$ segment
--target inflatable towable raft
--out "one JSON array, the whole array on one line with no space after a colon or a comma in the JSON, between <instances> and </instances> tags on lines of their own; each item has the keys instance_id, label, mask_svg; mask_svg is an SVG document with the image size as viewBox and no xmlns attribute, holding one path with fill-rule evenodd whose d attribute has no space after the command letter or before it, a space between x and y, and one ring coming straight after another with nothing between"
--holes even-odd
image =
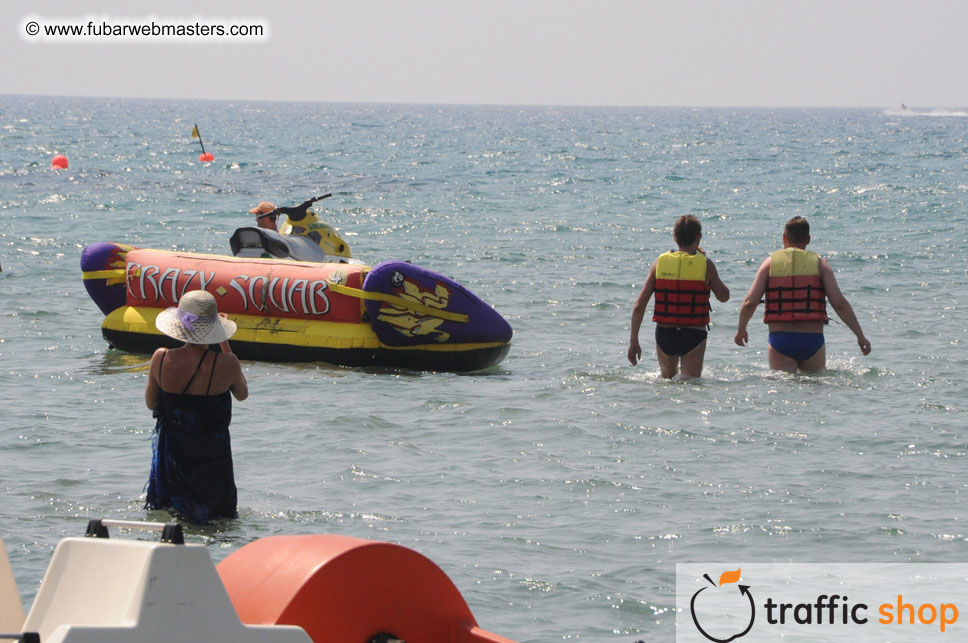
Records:
<instances>
[{"instance_id":1,"label":"inflatable towable raft","mask_svg":"<svg viewBox=\"0 0 968 643\"><path fill-rule=\"evenodd\" d=\"M29 612L25 615L10 564L0 540L0 640L52 643L158 643L165 641L195 641L211 643L405 643L515 643L509 639L480 628L456 586L438 566L418 552L399 545L338 535L278 535L260 539L239 548L215 567L205 545L185 544L180 524L91 519L85 538L65 538L57 547ZM162 542L108 538L108 527L161 530Z\"/></svg>"},{"instance_id":2,"label":"inflatable towable raft","mask_svg":"<svg viewBox=\"0 0 968 643\"><path fill-rule=\"evenodd\" d=\"M221 312L225 312L239 327L231 340L232 350L240 359L285 362L323 361L344 366L386 366L435 371L467 372L483 369L500 362L509 351L512 329L497 311L469 290L445 276L405 262L387 261L372 267L341 256L314 256L312 261L291 260L307 240L257 228L238 229L230 241L237 257L143 249L116 243L103 242L90 245L82 252L81 269L87 291L106 317L102 325L103 335L112 348L147 355L159 347L180 345L155 329L155 318L165 308L176 305L183 293L201 288L214 294Z\"/></svg>"}]
</instances>

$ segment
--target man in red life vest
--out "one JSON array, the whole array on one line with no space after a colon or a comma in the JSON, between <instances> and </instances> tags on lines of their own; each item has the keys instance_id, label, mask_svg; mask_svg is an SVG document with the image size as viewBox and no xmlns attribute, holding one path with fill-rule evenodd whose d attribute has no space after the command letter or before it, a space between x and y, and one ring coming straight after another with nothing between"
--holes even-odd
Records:
<instances>
[{"instance_id":1,"label":"man in red life vest","mask_svg":"<svg viewBox=\"0 0 968 643\"><path fill-rule=\"evenodd\" d=\"M729 290L722 281L713 262L706 258L701 246L701 224L695 216L685 215L677 219L674 226L674 237L679 250L664 253L652 265L644 285L633 308L630 339L627 357L634 366L642 355L638 335L649 301L655 293L654 320L657 324L655 334L658 359L662 377L669 379L675 377L680 365L683 379L701 376L709 321L709 294L711 289L720 302L729 300Z\"/></svg>"},{"instance_id":2,"label":"man in red life vest","mask_svg":"<svg viewBox=\"0 0 968 643\"><path fill-rule=\"evenodd\" d=\"M772 369L795 373L798 369L807 372L819 371L825 367L826 354L823 327L828 321L825 301L829 301L835 312L855 335L862 354L867 355L871 350L871 344L865 336L850 304L841 292L828 261L805 249L811 240L808 221L801 217L794 217L787 222L783 234L784 249L775 251L761 265L740 310L738 327L734 340L737 345L744 346L748 341L747 325L764 295L766 308L764 319L769 328L768 362Z\"/></svg>"}]
</instances>

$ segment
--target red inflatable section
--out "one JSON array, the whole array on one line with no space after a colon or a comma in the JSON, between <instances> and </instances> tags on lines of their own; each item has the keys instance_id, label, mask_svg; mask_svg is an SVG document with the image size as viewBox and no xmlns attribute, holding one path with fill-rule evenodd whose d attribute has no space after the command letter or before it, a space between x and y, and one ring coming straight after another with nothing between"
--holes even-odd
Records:
<instances>
[{"instance_id":1,"label":"red inflatable section","mask_svg":"<svg viewBox=\"0 0 968 643\"><path fill-rule=\"evenodd\" d=\"M296 625L302 627L314 642L366 643L379 634L389 634L404 641L427 643L515 643L509 639L480 629L459 591L442 570L421 554L399 545L336 535L307 535L303 536L273 536L249 543L226 558L216 567L242 622L252 625Z\"/></svg>"},{"instance_id":2,"label":"red inflatable section","mask_svg":"<svg viewBox=\"0 0 968 643\"><path fill-rule=\"evenodd\" d=\"M291 261L268 261L143 249L134 249L127 252L126 280L127 286L126 302L128 306L162 308L176 305L185 292L198 289L206 290L215 295L220 312L268 317L300 318L315 321L360 323L363 311L362 299L329 291L329 283L336 283L356 289L361 289L363 273L370 268L356 264L325 264Z\"/></svg>"}]
</instances>

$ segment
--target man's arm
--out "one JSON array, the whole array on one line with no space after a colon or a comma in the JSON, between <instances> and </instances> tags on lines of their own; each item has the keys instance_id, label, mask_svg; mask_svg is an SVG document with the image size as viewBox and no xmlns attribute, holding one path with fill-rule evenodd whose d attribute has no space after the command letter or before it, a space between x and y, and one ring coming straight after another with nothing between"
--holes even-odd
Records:
<instances>
[{"instance_id":1,"label":"man's arm","mask_svg":"<svg viewBox=\"0 0 968 643\"><path fill-rule=\"evenodd\" d=\"M297 206L278 207L276 211L283 214L286 214L290 220L299 221L306 217L307 211L312 204L318 201L332 196L332 193L328 193L324 195L312 198Z\"/></svg>"},{"instance_id":2,"label":"man's arm","mask_svg":"<svg viewBox=\"0 0 968 643\"><path fill-rule=\"evenodd\" d=\"M713 262L707 258L707 275L709 282L709 286L719 302L725 302L729 300L730 292L728 288L721 279Z\"/></svg>"},{"instance_id":3,"label":"man's arm","mask_svg":"<svg viewBox=\"0 0 968 643\"><path fill-rule=\"evenodd\" d=\"M820 258L821 279L825 294L832 307L838 316L850 329L855 335L862 354L867 356L871 351L871 346L869 341L865 336L850 304L840 290L831 267L825 259Z\"/></svg>"},{"instance_id":4,"label":"man's arm","mask_svg":"<svg viewBox=\"0 0 968 643\"><path fill-rule=\"evenodd\" d=\"M648 303L654 293L656 278L656 271L657 261L652 264L646 280L638 297L633 307L629 345L627 356L631 364L635 365L641 357L641 349L638 338L640 328L645 316Z\"/></svg>"},{"instance_id":5,"label":"man's arm","mask_svg":"<svg viewBox=\"0 0 968 643\"><path fill-rule=\"evenodd\" d=\"M748 337L747 326L760 302L767 286L770 271L771 259L767 258L758 270L753 282L744 300L740 310L737 331L733 341L738 345L741 346L748 344Z\"/></svg>"}]
</instances>

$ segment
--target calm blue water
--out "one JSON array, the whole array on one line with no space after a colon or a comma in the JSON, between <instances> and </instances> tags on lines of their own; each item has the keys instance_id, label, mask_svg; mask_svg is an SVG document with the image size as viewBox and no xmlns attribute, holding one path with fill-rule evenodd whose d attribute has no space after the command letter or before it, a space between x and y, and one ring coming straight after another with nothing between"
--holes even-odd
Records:
<instances>
[{"instance_id":1,"label":"calm blue water","mask_svg":"<svg viewBox=\"0 0 968 643\"><path fill-rule=\"evenodd\" d=\"M235 407L233 437L241 516L214 529L190 529L190 540L206 543L216 561L253 538L286 533L337 533L402 543L430 557L456 581L481 626L520 641L673 639L675 562L731 561L965 562L968 557L968 333L963 316L968 294L968 119L965 112L899 114L876 110L623 109L348 105L0 97L0 471L0 529L28 606L58 540L82 533L88 518L163 519L141 510L153 422L143 403L146 358L109 351L100 334L101 313L87 296L79 275L79 254L87 243L109 239L147 247L226 253L233 228L250 223L247 209L263 199L289 204L331 190L325 216L368 262L402 258L456 278L501 311L516 329L511 353L498 368L470 375L337 368L329 365L245 364L252 397ZM732 344L739 305L762 258L779 246L782 223L797 213L810 218L815 250L829 259L874 349L863 358L847 326L834 321L827 331L829 372L809 377L771 373L766 365L766 328L754 319L748 349ZM625 359L631 305L655 256L671 247L671 222L682 213L697 213L704 225L704 245L733 296L715 307L703 379L690 383L662 381L652 353L651 324L643 325L644 363L632 368ZM217 161L199 165L193 122ZM57 152L69 156L69 171L48 169Z\"/></svg>"}]
</instances>

